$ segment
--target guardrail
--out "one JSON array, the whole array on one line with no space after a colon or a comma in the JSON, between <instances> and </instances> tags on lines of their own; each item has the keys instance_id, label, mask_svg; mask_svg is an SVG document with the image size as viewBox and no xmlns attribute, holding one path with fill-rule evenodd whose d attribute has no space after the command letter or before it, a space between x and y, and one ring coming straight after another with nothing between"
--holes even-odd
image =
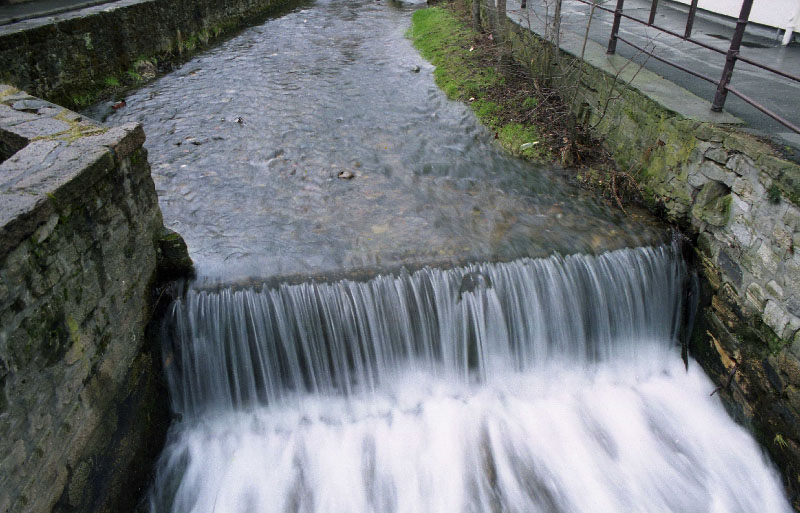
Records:
<instances>
[{"instance_id":1,"label":"guardrail","mask_svg":"<svg viewBox=\"0 0 800 513\"><path fill-rule=\"evenodd\" d=\"M754 0L743 0L739 17L727 51L709 45L691 37L693 25L697 10L698 0L692 0L689 10L685 30L683 34L655 25L655 18L659 0L652 0L648 21L623 13L624 0L617 0L616 8L612 10L589 0L576 0L576 1L613 14L614 18L608 45L607 54L615 54L617 42L621 41L642 53L717 86L711 109L718 112L723 109L728 93L732 94L793 131L800 134L800 127L735 88L729 86L736 62L740 61L800 83L800 77L771 67L740 55L740 48ZM651 27L659 31L726 56L721 78L718 80L680 65L643 48L618 35L622 18Z\"/></svg>"}]
</instances>

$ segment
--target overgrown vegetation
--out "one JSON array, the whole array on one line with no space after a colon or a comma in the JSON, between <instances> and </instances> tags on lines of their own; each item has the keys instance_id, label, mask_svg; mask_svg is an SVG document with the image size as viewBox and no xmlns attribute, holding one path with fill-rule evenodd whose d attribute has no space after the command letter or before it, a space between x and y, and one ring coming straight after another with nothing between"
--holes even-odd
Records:
<instances>
[{"instance_id":1,"label":"overgrown vegetation","mask_svg":"<svg viewBox=\"0 0 800 513\"><path fill-rule=\"evenodd\" d=\"M546 61L546 65L524 67L513 55L510 41L514 37L502 37L507 30L504 12L486 15L494 24L475 32L471 0L450 0L414 13L408 35L423 56L437 67L434 73L436 83L451 99L468 102L479 119L491 129L502 146L514 154L538 161L556 161L565 166L576 170L573 176L585 186L596 189L613 200L622 209L624 201L641 200L641 192L630 174L624 170L616 170L612 160L599 142L593 139L589 128L570 110L570 103L575 101L569 91L560 91L551 87L546 77L532 75L531 68L550 68L550 62L559 60L546 43L536 50L534 58Z\"/></svg>"},{"instance_id":2,"label":"overgrown vegetation","mask_svg":"<svg viewBox=\"0 0 800 513\"><path fill-rule=\"evenodd\" d=\"M445 7L435 7L415 12L408 35L423 56L436 66L434 77L437 84L450 99L468 102L480 120L494 131L501 145L514 154L538 160L551 160L553 146L548 134L543 134L530 115L536 111L527 107L538 103L524 83L524 76L509 56L504 57L497 53L488 39L483 35L474 33L458 14L453 3Z\"/></svg>"}]
</instances>

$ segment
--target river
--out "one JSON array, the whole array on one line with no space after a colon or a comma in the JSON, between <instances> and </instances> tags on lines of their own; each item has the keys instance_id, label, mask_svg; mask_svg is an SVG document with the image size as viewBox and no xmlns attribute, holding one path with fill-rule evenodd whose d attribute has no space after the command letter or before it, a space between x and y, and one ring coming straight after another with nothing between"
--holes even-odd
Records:
<instances>
[{"instance_id":1,"label":"river","mask_svg":"<svg viewBox=\"0 0 800 513\"><path fill-rule=\"evenodd\" d=\"M164 329L164 359L175 418L148 499L152 512L654 512L789 512L777 474L753 439L727 416L698 364L681 362L679 342L692 318L687 291L693 279L667 229L642 213L628 215L569 183L558 168L525 162L506 155L465 105L448 101L432 80L432 69L403 37L415 6L381 1L317 0L244 31L128 96L126 107L108 114L107 123L142 122L165 224L184 235L200 277L172 307Z\"/></svg>"}]
</instances>

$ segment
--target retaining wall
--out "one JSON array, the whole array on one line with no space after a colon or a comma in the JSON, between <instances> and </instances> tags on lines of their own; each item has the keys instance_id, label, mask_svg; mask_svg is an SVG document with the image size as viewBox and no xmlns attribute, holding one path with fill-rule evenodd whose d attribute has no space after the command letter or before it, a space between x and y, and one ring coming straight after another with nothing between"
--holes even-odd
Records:
<instances>
[{"instance_id":1,"label":"retaining wall","mask_svg":"<svg viewBox=\"0 0 800 513\"><path fill-rule=\"evenodd\" d=\"M71 108L87 106L102 94L125 85L135 85L154 77L158 67L166 61L178 59L215 39L244 26L251 19L265 15L290 0L120 0L54 16L27 20L0 27L0 83L9 83L32 94Z\"/></svg>"},{"instance_id":2,"label":"retaining wall","mask_svg":"<svg viewBox=\"0 0 800 513\"><path fill-rule=\"evenodd\" d=\"M0 84L0 371L0 512L126 511L138 500L168 423L168 406L160 382L160 353L144 336L154 308L153 293L159 261L165 253L175 253L175 235L165 231L143 144L145 137L138 123L108 129L80 115Z\"/></svg>"},{"instance_id":3,"label":"retaining wall","mask_svg":"<svg viewBox=\"0 0 800 513\"><path fill-rule=\"evenodd\" d=\"M696 257L704 280L701 307L691 350L713 380L722 387L720 393L736 418L751 428L783 472L785 484L797 509L800 496L800 207L800 166L783 158L775 147L738 129L735 117L710 112L710 104L660 77L620 57L605 55L605 49L590 41L584 51L582 38L563 34L561 57L574 72L553 75L554 86L569 91L579 87L574 112L594 129L623 171L630 170L653 208L680 227L696 241ZM510 37L517 57L541 76L537 58L547 44L526 29L514 26ZM583 52L583 65L576 59Z\"/></svg>"}]
</instances>

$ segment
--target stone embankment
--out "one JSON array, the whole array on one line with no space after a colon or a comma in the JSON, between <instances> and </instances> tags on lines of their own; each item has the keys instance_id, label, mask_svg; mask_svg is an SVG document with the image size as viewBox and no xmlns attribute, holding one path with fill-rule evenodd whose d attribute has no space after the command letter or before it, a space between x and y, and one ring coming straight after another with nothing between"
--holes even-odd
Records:
<instances>
[{"instance_id":1,"label":"stone embankment","mask_svg":"<svg viewBox=\"0 0 800 513\"><path fill-rule=\"evenodd\" d=\"M130 510L140 494L169 422L165 393L160 387L160 354L145 332L155 307L154 286L174 273L189 272L191 263L179 236L165 230L143 144L145 136L138 123L108 129L80 115L7 86L0 86L0 512L101 511Z\"/></svg>"},{"instance_id":2,"label":"stone embankment","mask_svg":"<svg viewBox=\"0 0 800 513\"><path fill-rule=\"evenodd\" d=\"M591 125L614 157L620 169L631 171L652 207L678 225L696 241L696 255L704 280L702 307L693 340L693 353L715 382L735 417L751 428L783 472L796 508L800 497L800 166L780 156L780 149L729 124L737 119L710 112L708 103L660 77L618 56L607 56L604 49L589 41L585 49L580 38L563 36L562 54L582 76L553 76L557 86L572 92L577 85L577 115ZM518 58L539 73L536 57L549 44L517 25L511 38ZM583 65L577 65L577 55L584 55Z\"/></svg>"},{"instance_id":3,"label":"stone embankment","mask_svg":"<svg viewBox=\"0 0 800 513\"><path fill-rule=\"evenodd\" d=\"M8 83L35 95L72 108L85 107L104 94L125 85L135 85L154 77L159 65L182 58L212 41L245 26L249 21L269 13L291 0L120 0L53 16L30 19L0 27L0 83Z\"/></svg>"}]
</instances>

